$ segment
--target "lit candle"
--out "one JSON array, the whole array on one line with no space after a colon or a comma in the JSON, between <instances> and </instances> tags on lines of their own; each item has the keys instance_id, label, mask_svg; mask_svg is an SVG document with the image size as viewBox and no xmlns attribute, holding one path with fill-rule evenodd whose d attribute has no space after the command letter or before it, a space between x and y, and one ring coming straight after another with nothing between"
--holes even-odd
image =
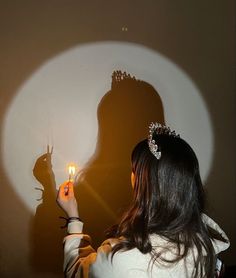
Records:
<instances>
[{"instance_id":1,"label":"lit candle","mask_svg":"<svg viewBox=\"0 0 236 278\"><path fill-rule=\"evenodd\" d=\"M70 163L67 165L67 169L69 176L69 182L73 182L74 181L74 177L76 172L77 167L78 168L75 163ZM65 195L68 195L68 189L69 189L68 185L64 187L65 191Z\"/></svg>"},{"instance_id":2,"label":"lit candle","mask_svg":"<svg viewBox=\"0 0 236 278\"><path fill-rule=\"evenodd\" d=\"M75 174L76 168L74 165L70 165L68 166L69 178L69 182L73 182L73 178Z\"/></svg>"}]
</instances>

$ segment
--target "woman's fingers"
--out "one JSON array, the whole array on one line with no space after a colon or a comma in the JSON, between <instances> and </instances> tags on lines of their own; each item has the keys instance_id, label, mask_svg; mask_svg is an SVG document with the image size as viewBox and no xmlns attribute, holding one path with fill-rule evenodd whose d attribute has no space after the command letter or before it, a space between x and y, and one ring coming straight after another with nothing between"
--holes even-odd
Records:
<instances>
[{"instance_id":1,"label":"woman's fingers","mask_svg":"<svg viewBox=\"0 0 236 278\"><path fill-rule=\"evenodd\" d=\"M66 183L61 184L58 191L58 196L56 197L60 200L64 199L66 194L64 193L66 193L65 190L66 192L67 182L64 182Z\"/></svg>"},{"instance_id":2,"label":"woman's fingers","mask_svg":"<svg viewBox=\"0 0 236 278\"><path fill-rule=\"evenodd\" d=\"M74 197L74 192L73 183L69 181L66 181L68 182L64 182L59 188L58 193L58 198L61 199L65 199L65 197L70 198Z\"/></svg>"},{"instance_id":3,"label":"woman's fingers","mask_svg":"<svg viewBox=\"0 0 236 278\"><path fill-rule=\"evenodd\" d=\"M69 217L78 217L78 213L77 202L74 195L73 183L69 181L67 181L60 186L58 191L57 202L59 206L63 209L68 216Z\"/></svg>"}]
</instances>

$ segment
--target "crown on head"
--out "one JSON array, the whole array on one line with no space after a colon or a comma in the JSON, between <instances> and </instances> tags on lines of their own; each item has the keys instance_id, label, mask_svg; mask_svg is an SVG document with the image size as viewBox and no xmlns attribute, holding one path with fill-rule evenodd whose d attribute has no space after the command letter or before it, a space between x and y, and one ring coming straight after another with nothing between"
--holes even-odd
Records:
<instances>
[{"instance_id":1,"label":"crown on head","mask_svg":"<svg viewBox=\"0 0 236 278\"><path fill-rule=\"evenodd\" d=\"M115 70L117 71L113 71L112 76L112 88L117 86L118 85L123 81L128 80L132 80L137 81L135 77L130 75L130 74L124 71L123 73L121 70Z\"/></svg>"},{"instance_id":2,"label":"crown on head","mask_svg":"<svg viewBox=\"0 0 236 278\"><path fill-rule=\"evenodd\" d=\"M151 123L149 126L148 145L150 150L155 157L159 160L161 157L161 152L158 146L158 142L156 142L153 138L153 137L156 133L158 135L160 134L164 134L175 137L179 137L179 135L176 135L176 132L171 130L170 127L168 127L159 123L156 122L156 123L151 122Z\"/></svg>"}]
</instances>

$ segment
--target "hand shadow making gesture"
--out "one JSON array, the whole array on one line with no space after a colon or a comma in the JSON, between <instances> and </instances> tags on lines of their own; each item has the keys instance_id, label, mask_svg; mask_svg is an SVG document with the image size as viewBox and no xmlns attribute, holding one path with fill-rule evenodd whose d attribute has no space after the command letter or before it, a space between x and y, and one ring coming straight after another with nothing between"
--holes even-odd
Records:
<instances>
[{"instance_id":1,"label":"hand shadow making gesture","mask_svg":"<svg viewBox=\"0 0 236 278\"><path fill-rule=\"evenodd\" d=\"M35 271L41 273L45 272L62 273L63 255L61 245L57 243L62 241L64 234L64 230L60 229L60 223L58 218L62 214L55 201L57 193L55 178L52 168L51 160L53 149L49 150L49 146L47 146L47 152L39 157L36 162L33 169L33 174L38 181L42 186L42 188L34 188L41 191L42 191L42 197L37 200L42 200L42 203L38 205L35 215L31 223L31 254L30 258L31 264Z\"/></svg>"}]
</instances>

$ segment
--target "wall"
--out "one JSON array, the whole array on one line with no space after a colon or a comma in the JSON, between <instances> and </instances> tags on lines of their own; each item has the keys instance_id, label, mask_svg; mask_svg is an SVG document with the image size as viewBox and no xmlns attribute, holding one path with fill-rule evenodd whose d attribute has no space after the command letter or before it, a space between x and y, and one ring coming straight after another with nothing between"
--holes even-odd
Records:
<instances>
[{"instance_id":1,"label":"wall","mask_svg":"<svg viewBox=\"0 0 236 278\"><path fill-rule=\"evenodd\" d=\"M10 105L16 101L19 93L35 72L48 61L67 50L89 43L109 41L135 44L160 54L186 73L198 89L209 114L213 139L211 164L205 182L208 195L208 211L224 229L231 240L231 248L222 256L227 264L235 264L236 219L232 215L235 210L235 88L235 18L233 1L199 1L194 3L187 1L141 1L129 2L97 1L85 3L78 1L24 1L1 1L0 18L1 39L0 50L1 67L0 72L0 96L1 154L0 158L1 188L0 214L1 228L0 269L1 277L62 277L61 269L62 257L61 243L64 231L59 228L61 222L57 219L61 214L55 203L54 173L60 175L50 164L50 154L43 155L46 151L46 141L41 140L40 127L37 134L29 138L35 139L31 145L38 146L29 161L30 144L24 144L22 134L14 129L7 131L10 136L11 157L7 156L9 161L15 167L6 169L4 142L7 117ZM132 74L141 75L134 80L126 80L115 87L112 78L107 77L107 84L92 108L97 121L98 134L96 140L91 142L94 146L92 154L81 175L81 186L77 186L77 193L80 199L80 213L86 224L86 228L95 239L96 245L102 238L102 231L113 222L127 205L131 197L131 190L129 186L129 154L134 144L141 138L145 137L147 123L154 118L164 122L168 110L178 109L177 105L170 108L166 107L162 90L153 86L150 80L143 79L144 74L141 63L139 69L133 68ZM41 195L33 187L43 188L43 202L32 201L33 211L16 191L14 177L18 177L22 165L26 165L25 176L30 177L28 185L20 177L16 188L32 188L26 199L35 200ZM196 132L202 140L195 142L190 127L183 126L184 132L196 145L197 150L204 145L204 134L208 134L208 130L201 128ZM42 110L41 115L45 114L45 105L39 101L32 110ZM22 124L23 111L17 111L15 118L16 123ZM61 130L63 142L70 143L65 129ZM59 100L51 105L63 105L64 95L57 96ZM37 123L29 127L29 132L35 133L38 128ZM116 127L111 135L109 128L112 124ZM68 114L68 104L61 113ZM94 80L95 76L88 76L88 82ZM27 107L27 98L23 100L23 107ZM114 64L114 69L120 69L118 64ZM132 136L125 135L132 129ZM62 77L70 73L62 71ZM24 150L18 156L19 147ZM76 125L71 127L76 134ZM111 195L110 184L113 184ZM121 136L124 129L126 134Z\"/></svg>"}]
</instances>

